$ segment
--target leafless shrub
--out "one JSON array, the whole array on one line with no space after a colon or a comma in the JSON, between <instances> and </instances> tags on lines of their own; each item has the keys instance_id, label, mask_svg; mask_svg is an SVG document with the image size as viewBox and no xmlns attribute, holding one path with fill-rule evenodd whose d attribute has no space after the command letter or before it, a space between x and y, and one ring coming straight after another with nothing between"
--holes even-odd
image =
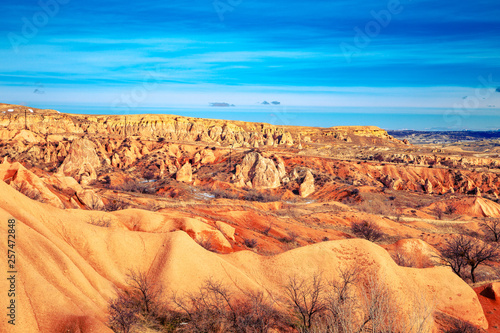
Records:
<instances>
[{"instance_id":1,"label":"leafless shrub","mask_svg":"<svg viewBox=\"0 0 500 333\"><path fill-rule=\"evenodd\" d=\"M260 192L256 190L250 190L245 194L244 199L248 201L269 202L271 202L280 201L280 197L275 195L269 194L271 193Z\"/></svg>"},{"instance_id":2,"label":"leafless shrub","mask_svg":"<svg viewBox=\"0 0 500 333\"><path fill-rule=\"evenodd\" d=\"M27 181L23 181L19 184L13 183L13 187L19 192L31 199L34 200L38 201L43 202L42 196L40 191L35 188L29 188Z\"/></svg>"},{"instance_id":3,"label":"leafless shrub","mask_svg":"<svg viewBox=\"0 0 500 333\"><path fill-rule=\"evenodd\" d=\"M353 222L351 226L351 231L357 236L373 242L380 240L384 236L380 229L375 223L366 220L359 222Z\"/></svg>"},{"instance_id":4,"label":"leafless shrub","mask_svg":"<svg viewBox=\"0 0 500 333\"><path fill-rule=\"evenodd\" d=\"M384 196L380 194L366 193L361 193L360 196L362 200L356 207L360 210L372 214L385 215L389 215L393 213L393 210L390 204L386 201Z\"/></svg>"},{"instance_id":5,"label":"leafless shrub","mask_svg":"<svg viewBox=\"0 0 500 333\"><path fill-rule=\"evenodd\" d=\"M145 193L153 193L154 189L151 187L149 182L139 181L134 180L130 180L126 182L125 182L118 187L118 189L124 191L128 192Z\"/></svg>"},{"instance_id":6,"label":"leafless shrub","mask_svg":"<svg viewBox=\"0 0 500 333\"><path fill-rule=\"evenodd\" d=\"M109 200L107 204L105 204L104 209L106 211L114 211L126 209L128 206L129 205L120 200L114 199L110 200Z\"/></svg>"},{"instance_id":7,"label":"leafless shrub","mask_svg":"<svg viewBox=\"0 0 500 333\"><path fill-rule=\"evenodd\" d=\"M120 291L117 298L109 301L108 306L109 317L108 322L109 327L113 329L116 332L129 333L131 328L138 320L137 315L137 310L134 303L130 298L127 293Z\"/></svg>"},{"instance_id":8,"label":"leafless shrub","mask_svg":"<svg viewBox=\"0 0 500 333\"><path fill-rule=\"evenodd\" d=\"M267 225L266 229L264 229L262 233L267 236L268 236L270 231L271 231L273 226L273 222L270 222L268 226Z\"/></svg>"},{"instance_id":9,"label":"leafless shrub","mask_svg":"<svg viewBox=\"0 0 500 333\"><path fill-rule=\"evenodd\" d=\"M290 244L297 243L297 239L299 235L295 232L293 231L289 231L285 237L278 238L279 241L283 243Z\"/></svg>"},{"instance_id":10,"label":"leafless shrub","mask_svg":"<svg viewBox=\"0 0 500 333\"><path fill-rule=\"evenodd\" d=\"M183 297L174 296L173 301L179 310L186 314L186 323L177 329L181 332L250 332L260 333L269 332L271 328L279 328L282 324L281 314L275 309L273 299L266 296L260 292L249 292L239 297L232 292L223 283L208 278L200 288L198 292L188 294Z\"/></svg>"},{"instance_id":11,"label":"leafless shrub","mask_svg":"<svg viewBox=\"0 0 500 333\"><path fill-rule=\"evenodd\" d=\"M360 274L362 270L358 267L354 267L343 268L339 269L339 280L333 280L329 282L329 288L326 292L326 307L327 311L326 322L327 322L331 332L356 332L359 328L359 314L361 310L356 291L356 283L358 282Z\"/></svg>"},{"instance_id":12,"label":"leafless shrub","mask_svg":"<svg viewBox=\"0 0 500 333\"><path fill-rule=\"evenodd\" d=\"M482 333L481 329L480 329L473 325L467 322L460 320L456 319L452 319L450 325L451 327L446 330L445 329L445 333Z\"/></svg>"},{"instance_id":13,"label":"leafless shrub","mask_svg":"<svg viewBox=\"0 0 500 333\"><path fill-rule=\"evenodd\" d=\"M456 209L457 208L452 205L447 205L444 211L445 214L451 215L455 213Z\"/></svg>"},{"instance_id":14,"label":"leafless shrub","mask_svg":"<svg viewBox=\"0 0 500 333\"><path fill-rule=\"evenodd\" d=\"M97 210L99 211L104 209L105 208L102 203L100 199L97 195L92 195L89 204L86 206L91 210Z\"/></svg>"},{"instance_id":15,"label":"leafless shrub","mask_svg":"<svg viewBox=\"0 0 500 333\"><path fill-rule=\"evenodd\" d=\"M443 211L442 208L441 208L437 205L433 208L433 212L436 217L440 220L442 220L443 215Z\"/></svg>"},{"instance_id":16,"label":"leafless shrub","mask_svg":"<svg viewBox=\"0 0 500 333\"><path fill-rule=\"evenodd\" d=\"M496 246L492 246L475 238L460 234L449 239L441 250L441 264L450 267L459 276L464 279L466 278L465 268L468 266L472 282L475 284L476 280L474 273L478 266L482 264L488 265L492 262L496 262L500 260L500 253Z\"/></svg>"},{"instance_id":17,"label":"leafless shrub","mask_svg":"<svg viewBox=\"0 0 500 333\"><path fill-rule=\"evenodd\" d=\"M403 217L403 208L401 206L397 205L396 205L394 209L394 213L396 217L396 221L400 222L402 215Z\"/></svg>"},{"instance_id":18,"label":"leafless shrub","mask_svg":"<svg viewBox=\"0 0 500 333\"><path fill-rule=\"evenodd\" d=\"M480 225L484 231L487 237L491 238L493 241L498 242L500 239L500 218L489 218L485 217L483 221L480 224Z\"/></svg>"},{"instance_id":19,"label":"leafless shrub","mask_svg":"<svg viewBox=\"0 0 500 333\"><path fill-rule=\"evenodd\" d=\"M408 256L404 253L398 251L398 252L393 253L391 256L396 263L397 265L405 267L416 267L416 265L413 259L414 258L412 258Z\"/></svg>"},{"instance_id":20,"label":"leafless shrub","mask_svg":"<svg viewBox=\"0 0 500 333\"><path fill-rule=\"evenodd\" d=\"M251 249L256 247L258 242L257 241L256 239L249 239L245 238L244 240L244 244L247 248L251 248Z\"/></svg>"},{"instance_id":21,"label":"leafless shrub","mask_svg":"<svg viewBox=\"0 0 500 333\"><path fill-rule=\"evenodd\" d=\"M423 294L414 293L412 301L412 307L403 312L398 306L390 292L387 283L375 277L375 274L370 274L363 289L363 311L364 315L361 328L370 327L370 331L377 332L408 332L423 333L431 331L433 321L432 319L433 307L429 305Z\"/></svg>"},{"instance_id":22,"label":"leafless shrub","mask_svg":"<svg viewBox=\"0 0 500 333\"><path fill-rule=\"evenodd\" d=\"M143 208L150 211L157 211L163 208L163 206L155 201L149 201Z\"/></svg>"},{"instance_id":23,"label":"leafless shrub","mask_svg":"<svg viewBox=\"0 0 500 333\"><path fill-rule=\"evenodd\" d=\"M109 227L111 224L111 220L108 218L106 218L103 216L97 218L93 216L91 216L88 221L89 224L100 227Z\"/></svg>"},{"instance_id":24,"label":"leafless shrub","mask_svg":"<svg viewBox=\"0 0 500 333\"><path fill-rule=\"evenodd\" d=\"M210 190L209 190L214 197L214 198L218 199L223 198L234 200L239 199L239 195L238 194L231 191L229 191L221 189L212 189Z\"/></svg>"},{"instance_id":25,"label":"leafless shrub","mask_svg":"<svg viewBox=\"0 0 500 333\"><path fill-rule=\"evenodd\" d=\"M213 237L211 234L209 237L203 238L202 239L198 241L198 244L208 251L216 252L216 250L213 241Z\"/></svg>"},{"instance_id":26,"label":"leafless shrub","mask_svg":"<svg viewBox=\"0 0 500 333\"><path fill-rule=\"evenodd\" d=\"M123 289L117 289L117 298L110 300L108 304L109 316L108 324L113 330L128 333L134 324L140 322L144 323L154 321L161 317L163 311L163 307L161 300L162 289L158 284L154 282L150 276L143 272L132 270L127 274L127 286Z\"/></svg>"},{"instance_id":27,"label":"leafless shrub","mask_svg":"<svg viewBox=\"0 0 500 333\"><path fill-rule=\"evenodd\" d=\"M162 287L152 279L153 278L144 272L134 270L130 270L127 276L127 281L128 285L131 290L131 295L137 302L140 306L142 312L148 315L154 314L161 309L161 303L160 298L162 294Z\"/></svg>"}]
</instances>

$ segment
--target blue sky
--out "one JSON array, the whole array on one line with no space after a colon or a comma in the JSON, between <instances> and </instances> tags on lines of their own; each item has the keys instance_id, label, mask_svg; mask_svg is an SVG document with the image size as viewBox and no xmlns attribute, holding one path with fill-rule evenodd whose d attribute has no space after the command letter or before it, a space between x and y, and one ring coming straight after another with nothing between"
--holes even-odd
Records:
<instances>
[{"instance_id":1,"label":"blue sky","mask_svg":"<svg viewBox=\"0 0 500 333\"><path fill-rule=\"evenodd\" d=\"M462 104L469 108L500 110L500 93L494 91L500 84L500 5L498 1L426 0L399 1L317 0L312 2L289 0L233 0L145 1L129 3L125 1L65 0L30 1L22 0L3 0L0 27L0 102L19 103L48 107L52 104L128 105L134 107L181 105L185 104L206 105L210 102L228 102L240 105L250 105L263 100L277 100L286 105L323 106L429 107L452 108Z\"/></svg>"}]
</instances>

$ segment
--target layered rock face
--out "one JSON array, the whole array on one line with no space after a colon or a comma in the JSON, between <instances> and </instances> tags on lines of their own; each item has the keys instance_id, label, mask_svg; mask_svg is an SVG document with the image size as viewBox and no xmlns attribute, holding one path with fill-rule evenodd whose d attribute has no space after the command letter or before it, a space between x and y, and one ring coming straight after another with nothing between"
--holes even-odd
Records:
<instances>
[{"instance_id":1,"label":"layered rock face","mask_svg":"<svg viewBox=\"0 0 500 333\"><path fill-rule=\"evenodd\" d=\"M163 138L167 140L188 141L218 142L223 145L238 147L251 147L285 145L297 145L302 140L307 143L312 138L318 142L330 141L334 139L341 141L353 141L353 137L360 137L386 140L396 145L403 145L402 141L397 140L388 135L386 131L376 127L343 127L321 128L306 128L287 126L278 126L262 123L250 123L238 121L211 120L167 115L134 115L112 116L77 115L63 114L53 110L42 110L36 109L26 117L21 106L4 106L14 108L14 112L2 112L0 107L0 125L13 133L24 129L26 123L29 131L38 135L74 134L119 136L124 137L136 136L146 139L152 139Z\"/></svg>"}]
</instances>

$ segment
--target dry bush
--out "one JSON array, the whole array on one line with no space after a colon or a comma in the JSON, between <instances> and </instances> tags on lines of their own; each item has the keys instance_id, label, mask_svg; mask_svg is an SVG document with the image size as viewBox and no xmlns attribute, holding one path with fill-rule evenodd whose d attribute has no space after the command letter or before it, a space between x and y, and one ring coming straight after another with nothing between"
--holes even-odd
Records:
<instances>
[{"instance_id":1,"label":"dry bush","mask_svg":"<svg viewBox=\"0 0 500 333\"><path fill-rule=\"evenodd\" d=\"M117 298L110 300L108 304L109 317L108 320L109 327L118 332L128 333L137 322L149 326L158 326L162 318L164 310L164 306L161 302L162 289L160 285L153 281L153 279L145 273L133 270L130 270L127 276L127 286L122 289L117 289Z\"/></svg>"},{"instance_id":2,"label":"dry bush","mask_svg":"<svg viewBox=\"0 0 500 333\"><path fill-rule=\"evenodd\" d=\"M456 209L453 205L447 205L444 211L445 214L451 215L455 213Z\"/></svg>"},{"instance_id":3,"label":"dry bush","mask_svg":"<svg viewBox=\"0 0 500 333\"><path fill-rule=\"evenodd\" d=\"M258 242L257 241L256 239L249 239L245 238L244 240L244 244L247 248L251 248L251 249L256 247Z\"/></svg>"},{"instance_id":4,"label":"dry bush","mask_svg":"<svg viewBox=\"0 0 500 333\"><path fill-rule=\"evenodd\" d=\"M123 191L129 192L144 193L154 193L154 188L151 187L149 182L138 181L134 180L130 180L126 182L125 182L119 186L118 187L117 189Z\"/></svg>"},{"instance_id":5,"label":"dry bush","mask_svg":"<svg viewBox=\"0 0 500 333\"><path fill-rule=\"evenodd\" d=\"M256 190L250 190L244 195L244 200L248 201L267 202L274 202L279 201L281 200L279 196L273 195L269 193L261 192L260 192Z\"/></svg>"},{"instance_id":6,"label":"dry bush","mask_svg":"<svg viewBox=\"0 0 500 333\"><path fill-rule=\"evenodd\" d=\"M106 211L114 211L126 209L128 206L129 205L120 200L114 199L110 200L109 200L107 204L105 204L104 209Z\"/></svg>"},{"instance_id":7,"label":"dry bush","mask_svg":"<svg viewBox=\"0 0 500 333\"><path fill-rule=\"evenodd\" d=\"M396 218L396 221L399 222L403 216L403 208L399 205L395 205L394 209L394 213Z\"/></svg>"},{"instance_id":8,"label":"dry bush","mask_svg":"<svg viewBox=\"0 0 500 333\"><path fill-rule=\"evenodd\" d=\"M360 222L353 222L351 226L351 231L357 236L373 242L380 240L384 235L381 231L379 226L372 222L364 220Z\"/></svg>"},{"instance_id":9,"label":"dry bush","mask_svg":"<svg viewBox=\"0 0 500 333\"><path fill-rule=\"evenodd\" d=\"M288 233L287 231L287 236L281 237L276 239L279 241L286 244L297 244L297 239L299 235L295 232L293 231L289 231Z\"/></svg>"},{"instance_id":10,"label":"dry bush","mask_svg":"<svg viewBox=\"0 0 500 333\"><path fill-rule=\"evenodd\" d=\"M108 322L109 327L115 332L129 333L133 325L138 321L137 314L136 303L135 305L125 292L119 292L117 298L109 301L108 306L109 317Z\"/></svg>"},{"instance_id":11,"label":"dry bush","mask_svg":"<svg viewBox=\"0 0 500 333\"><path fill-rule=\"evenodd\" d=\"M91 216L88 221L89 224L100 227L108 227L111 225L111 221L110 219L103 216L97 218L93 216Z\"/></svg>"},{"instance_id":12,"label":"dry bush","mask_svg":"<svg viewBox=\"0 0 500 333\"><path fill-rule=\"evenodd\" d=\"M407 267L422 268L433 267L434 265L433 261L427 256L418 251L409 253L404 251L396 251L391 254L392 259L400 266Z\"/></svg>"},{"instance_id":13,"label":"dry bush","mask_svg":"<svg viewBox=\"0 0 500 333\"><path fill-rule=\"evenodd\" d=\"M484 332L484 331L473 325L465 321L449 317L451 318L446 318L445 323L444 323L447 328L443 330L443 332L448 333L480 333Z\"/></svg>"},{"instance_id":14,"label":"dry bush","mask_svg":"<svg viewBox=\"0 0 500 333\"><path fill-rule=\"evenodd\" d=\"M19 184L13 183L13 188L24 195L33 200L44 202L44 201L40 192L36 188L32 188L30 189L27 182L23 181Z\"/></svg>"},{"instance_id":15,"label":"dry bush","mask_svg":"<svg viewBox=\"0 0 500 333\"><path fill-rule=\"evenodd\" d=\"M87 207L91 210L97 210L99 211L104 209L105 207L101 202L101 201L97 195L93 196L92 195L91 198L90 202Z\"/></svg>"},{"instance_id":16,"label":"dry bush","mask_svg":"<svg viewBox=\"0 0 500 333\"><path fill-rule=\"evenodd\" d=\"M268 332L273 328L277 329L284 326L281 314L276 310L272 299L259 292L250 292L238 297L220 282L209 279L203 283L198 292L188 294L183 297L174 296L173 301L177 308L176 311L181 311L185 314L186 320L185 324L178 328L178 332L248 332L263 333Z\"/></svg>"},{"instance_id":17,"label":"dry bush","mask_svg":"<svg viewBox=\"0 0 500 333\"><path fill-rule=\"evenodd\" d=\"M271 221L266 229L265 229L261 232L266 236L268 236L270 231L271 231L274 224L272 221Z\"/></svg>"},{"instance_id":18,"label":"dry bush","mask_svg":"<svg viewBox=\"0 0 500 333\"><path fill-rule=\"evenodd\" d=\"M412 257L409 256L405 253L397 251L391 254L392 259L393 259L398 266L409 267L416 267L416 264Z\"/></svg>"},{"instance_id":19,"label":"dry bush","mask_svg":"<svg viewBox=\"0 0 500 333\"><path fill-rule=\"evenodd\" d=\"M382 194L366 193L360 193L362 200L357 207L359 210L367 213L379 215L391 215L393 212L392 204L387 202L386 198Z\"/></svg>"},{"instance_id":20,"label":"dry bush","mask_svg":"<svg viewBox=\"0 0 500 333\"><path fill-rule=\"evenodd\" d=\"M197 243L205 249L212 252L216 252L216 250L213 241L213 235L210 235L210 236L206 238L203 238L197 242Z\"/></svg>"},{"instance_id":21,"label":"dry bush","mask_svg":"<svg viewBox=\"0 0 500 333\"><path fill-rule=\"evenodd\" d=\"M157 211L165 207L155 201L148 201L146 205L142 206L142 208L151 211Z\"/></svg>"},{"instance_id":22,"label":"dry bush","mask_svg":"<svg viewBox=\"0 0 500 333\"><path fill-rule=\"evenodd\" d=\"M442 209L438 206L437 205L433 208L433 212L436 217L440 220L442 220L443 214L443 209Z\"/></svg>"},{"instance_id":23,"label":"dry bush","mask_svg":"<svg viewBox=\"0 0 500 333\"><path fill-rule=\"evenodd\" d=\"M218 199L222 198L234 200L239 199L239 195L236 193L222 189L210 189L206 190L209 191L213 196L214 194L214 198Z\"/></svg>"}]
</instances>

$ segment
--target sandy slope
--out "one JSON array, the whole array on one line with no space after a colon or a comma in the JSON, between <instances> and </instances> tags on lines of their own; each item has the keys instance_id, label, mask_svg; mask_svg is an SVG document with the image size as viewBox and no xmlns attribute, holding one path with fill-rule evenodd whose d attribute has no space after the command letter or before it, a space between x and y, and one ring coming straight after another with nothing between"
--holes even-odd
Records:
<instances>
[{"instance_id":1,"label":"sandy slope","mask_svg":"<svg viewBox=\"0 0 500 333\"><path fill-rule=\"evenodd\" d=\"M359 265L373 269L374 274L388 286L396 302L403 308L412 307L412 294L425 294L430 303L435 304L435 309L486 328L487 323L475 292L464 282L449 270L443 267L422 269L398 267L384 249L370 242L357 239L325 242L300 248L274 256L265 257L246 251L223 255L207 251L201 247L183 231L170 232L164 228L148 232L130 231L122 227L103 228L88 224L89 216L104 215L111 219L127 220L126 214L140 214L137 210L122 211L118 214L77 210L64 210L30 200L0 180L0 219L1 251L6 254L7 220L14 217L17 221L17 306L17 322L15 328L7 324L4 317L0 322L0 332L61 332L69 328L78 328L83 332L111 332L105 325L107 300L114 295L114 286L124 285L126 271L133 268L146 271L155 276L167 290L196 290L202 281L210 277L244 289L251 288L272 290L279 293L280 288L290 275L307 276L319 271L329 278L338 278L338 268L342 266ZM8 287L6 279L2 277L0 284L2 294ZM3 273L7 271L5 258L1 260ZM7 298L2 295L2 305L5 310ZM146 212L153 219L156 213Z\"/></svg>"}]
</instances>

